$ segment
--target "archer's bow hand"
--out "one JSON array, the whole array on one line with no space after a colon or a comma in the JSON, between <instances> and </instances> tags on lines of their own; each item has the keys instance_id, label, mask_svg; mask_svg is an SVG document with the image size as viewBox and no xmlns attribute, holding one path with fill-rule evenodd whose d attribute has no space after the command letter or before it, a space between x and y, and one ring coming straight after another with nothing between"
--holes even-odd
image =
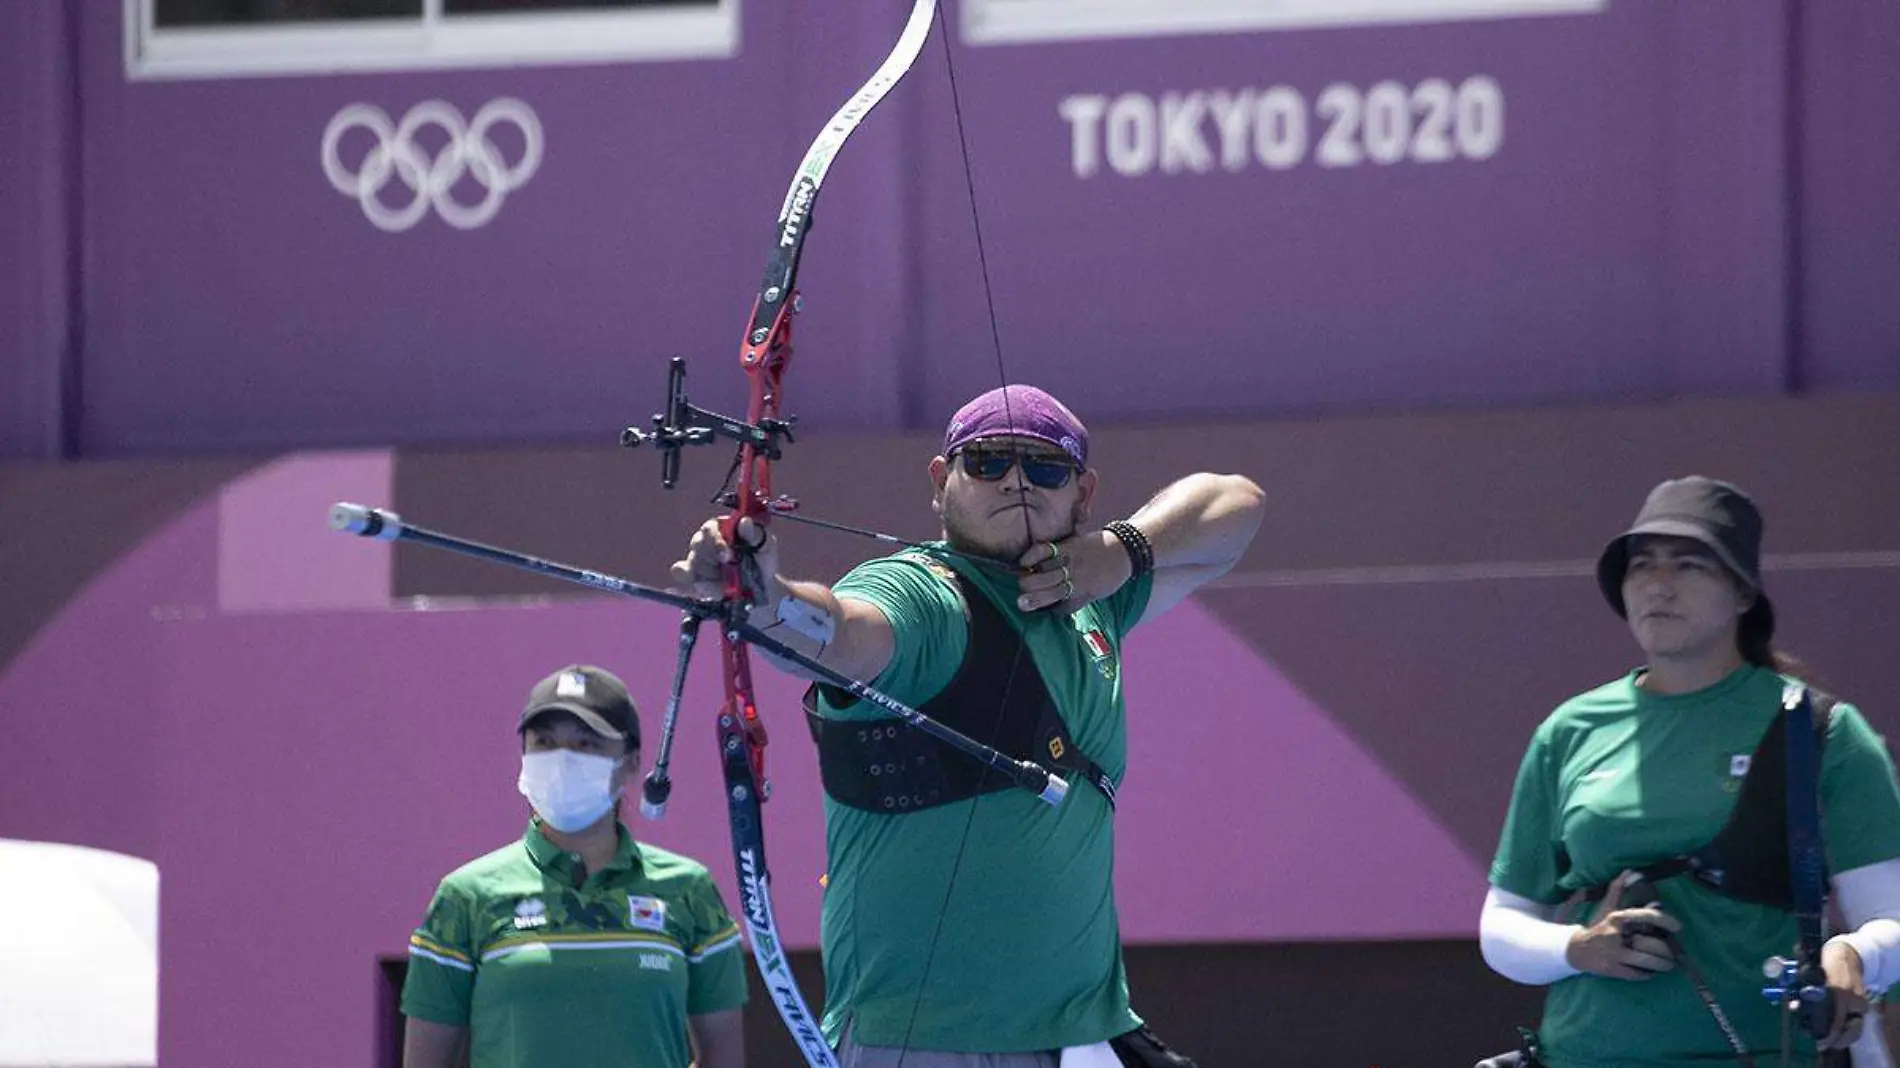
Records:
<instances>
[{"instance_id":1,"label":"archer's bow hand","mask_svg":"<svg viewBox=\"0 0 1900 1068\"><path fill-rule=\"evenodd\" d=\"M730 563L741 562L743 571L752 571L752 582L760 587L751 591L754 602L753 622L769 622L774 607L787 591L779 576L777 539L750 519L741 519L738 529L739 537L747 547L737 551L729 544L721 532L722 518L706 520L690 539L685 557L672 565L670 570L671 592L703 599L720 599L726 595L724 569ZM750 559L751 567L745 567L736 552Z\"/></svg>"},{"instance_id":2,"label":"archer's bow hand","mask_svg":"<svg viewBox=\"0 0 1900 1068\"><path fill-rule=\"evenodd\" d=\"M1863 1020L1868 1011L1869 996L1863 973L1863 964L1857 951L1849 944L1832 940L1824 945L1821 956L1821 963L1827 978L1827 985L1834 993L1834 1013L1829 1032L1819 1043L1821 1049L1846 1049L1858 1040L1863 1028Z\"/></svg>"}]
</instances>

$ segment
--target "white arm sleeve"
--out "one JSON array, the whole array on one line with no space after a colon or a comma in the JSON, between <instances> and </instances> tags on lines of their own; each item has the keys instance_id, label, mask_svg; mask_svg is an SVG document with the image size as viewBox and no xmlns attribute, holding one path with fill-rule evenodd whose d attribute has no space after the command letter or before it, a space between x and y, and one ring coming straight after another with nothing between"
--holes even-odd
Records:
<instances>
[{"instance_id":1,"label":"white arm sleeve","mask_svg":"<svg viewBox=\"0 0 1900 1068\"><path fill-rule=\"evenodd\" d=\"M1900 857L1836 874L1832 881L1836 898L1850 931L1832 938L1852 946L1862 961L1864 978L1871 991L1883 991L1900 981Z\"/></svg>"},{"instance_id":2,"label":"white arm sleeve","mask_svg":"<svg viewBox=\"0 0 1900 1068\"><path fill-rule=\"evenodd\" d=\"M1483 958L1493 970L1507 978L1526 985L1546 985L1581 973L1566 960L1567 947L1579 926L1553 922L1554 908L1494 887L1490 889L1484 902L1480 922L1480 941Z\"/></svg>"}]
</instances>

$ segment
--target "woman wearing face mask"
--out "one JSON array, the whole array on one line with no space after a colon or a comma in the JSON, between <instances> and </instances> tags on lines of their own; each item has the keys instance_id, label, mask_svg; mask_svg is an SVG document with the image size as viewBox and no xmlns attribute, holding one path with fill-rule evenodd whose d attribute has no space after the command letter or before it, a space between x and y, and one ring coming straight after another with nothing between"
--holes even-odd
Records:
<instances>
[{"instance_id":1,"label":"woman wearing face mask","mask_svg":"<svg viewBox=\"0 0 1900 1068\"><path fill-rule=\"evenodd\" d=\"M1856 1068L1889 1064L1869 996L1900 979L1900 790L1887 749L1855 707L1823 697L1795 711L1793 739L1783 712L1792 664L1771 648L1775 619L1759 573L1761 518L1751 499L1729 483L1691 476L1656 486L1630 530L1610 541L1598 564L1599 587L1644 652L1644 666L1563 704L1536 730L1519 772L1480 920L1485 961L1507 978L1550 987L1538 1036L1542 1062L1554 1066L1776 1064L1786 1048L1808 1065L1820 1051L1852 1049ZM1796 743L1820 756L1803 779L1810 808L1819 797L1819 849L1801 854L1826 864L1813 883L1826 888L1847 926L1821 946L1819 963L1833 1012L1812 1014L1813 1037L1763 995L1765 961L1791 955L1799 937L1789 834L1815 822L1789 816L1788 761Z\"/></svg>"},{"instance_id":2,"label":"woman wearing face mask","mask_svg":"<svg viewBox=\"0 0 1900 1068\"><path fill-rule=\"evenodd\" d=\"M518 724L523 749L518 788L533 810L523 838L459 868L441 881L422 926L413 934L401 1009L407 1017L403 1068L578 1068L612 1064L662 1068L744 1068L741 1008L747 997L739 931L703 864L633 839L617 816L621 791L639 769L639 724L629 693L617 677L596 667L576 665L558 671L533 688Z\"/></svg>"}]
</instances>

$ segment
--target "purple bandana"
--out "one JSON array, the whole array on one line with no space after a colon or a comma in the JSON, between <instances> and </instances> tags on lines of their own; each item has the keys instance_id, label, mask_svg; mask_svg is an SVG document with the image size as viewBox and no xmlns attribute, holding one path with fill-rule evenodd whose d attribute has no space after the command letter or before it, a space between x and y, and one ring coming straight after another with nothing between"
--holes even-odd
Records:
<instances>
[{"instance_id":1,"label":"purple bandana","mask_svg":"<svg viewBox=\"0 0 1900 1068\"><path fill-rule=\"evenodd\" d=\"M1060 448L1083 467L1087 467L1088 433L1085 427L1069 409L1045 391L1027 385L1010 385L992 390L970 401L955 414L946 429L941 455L948 456L976 439L1004 436L1019 436L1043 441Z\"/></svg>"}]
</instances>

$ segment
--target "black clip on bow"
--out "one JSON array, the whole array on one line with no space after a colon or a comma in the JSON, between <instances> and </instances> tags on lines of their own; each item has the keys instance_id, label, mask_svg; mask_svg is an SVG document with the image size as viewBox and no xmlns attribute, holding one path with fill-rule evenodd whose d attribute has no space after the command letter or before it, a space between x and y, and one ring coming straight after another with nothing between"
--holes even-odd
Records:
<instances>
[{"instance_id":1,"label":"black clip on bow","mask_svg":"<svg viewBox=\"0 0 1900 1068\"><path fill-rule=\"evenodd\" d=\"M1660 898L1653 882L1640 873L1634 872L1623 878L1623 891L1620 901L1621 907L1630 909L1650 907L1659 904ZM1668 943L1671 939L1670 932L1656 924L1638 921L1623 925L1621 932L1626 944L1635 937L1652 937Z\"/></svg>"}]
</instances>

